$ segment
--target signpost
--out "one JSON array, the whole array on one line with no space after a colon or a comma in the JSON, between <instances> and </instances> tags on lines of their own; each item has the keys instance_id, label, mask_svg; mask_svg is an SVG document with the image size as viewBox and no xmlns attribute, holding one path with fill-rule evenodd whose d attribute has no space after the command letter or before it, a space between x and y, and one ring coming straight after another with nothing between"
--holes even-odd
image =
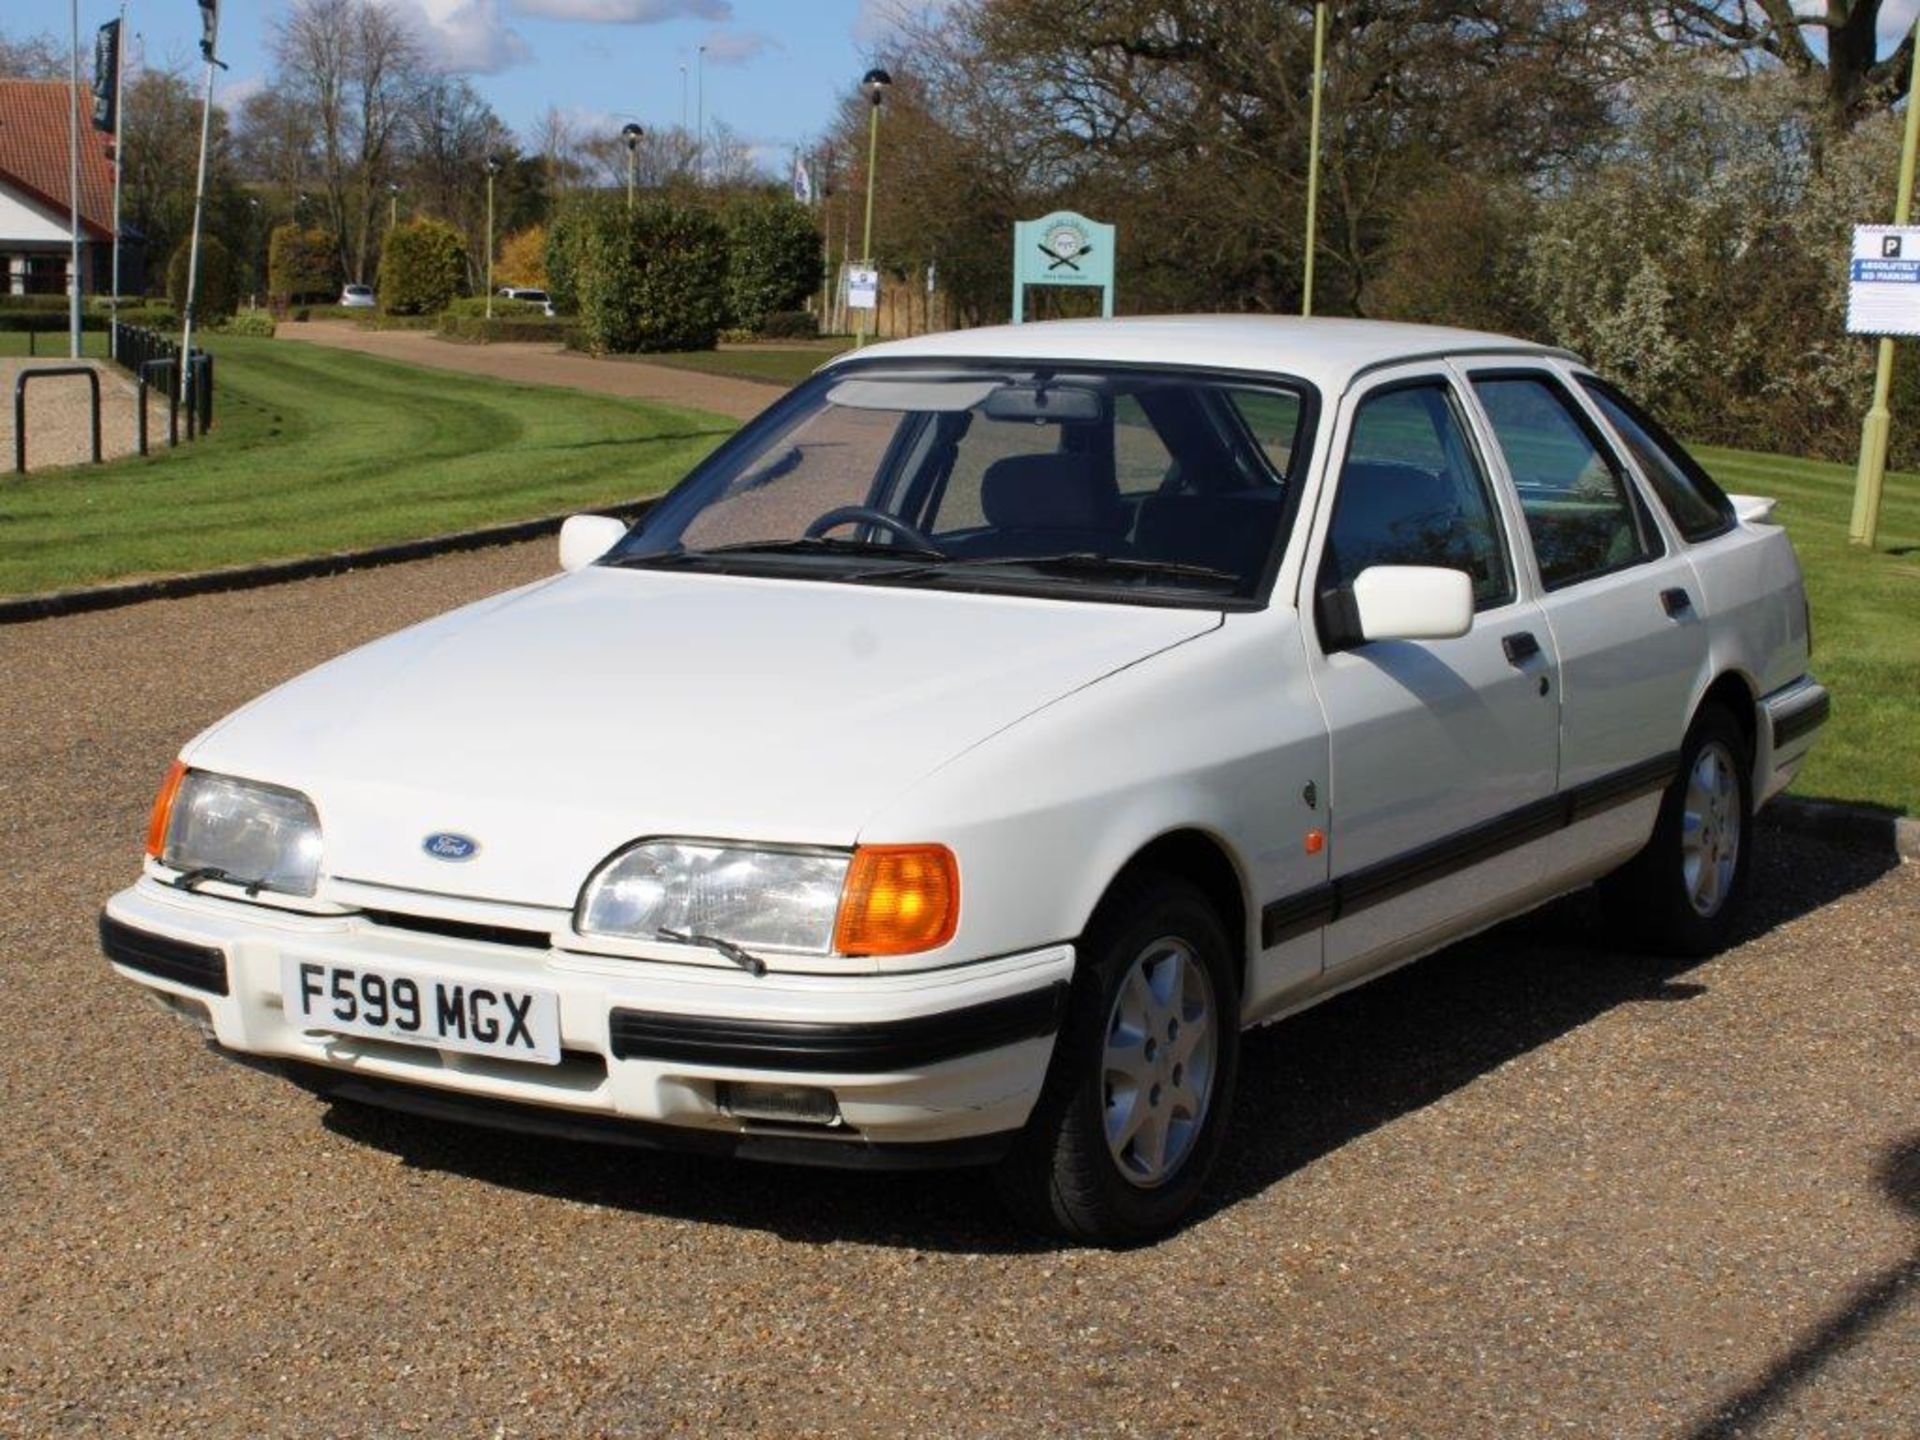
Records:
<instances>
[{"instance_id":1,"label":"signpost","mask_svg":"<svg viewBox=\"0 0 1920 1440\"><path fill-rule=\"evenodd\" d=\"M1101 288L1103 318L1113 317L1116 226L1099 223L1072 211L1058 211L1037 220L1016 222L1014 229L1013 323L1023 323L1025 289L1031 285Z\"/></svg>"},{"instance_id":2,"label":"signpost","mask_svg":"<svg viewBox=\"0 0 1920 1440\"><path fill-rule=\"evenodd\" d=\"M847 269L847 304L849 308L871 312L877 310L879 287L879 273L876 267L853 265Z\"/></svg>"}]
</instances>

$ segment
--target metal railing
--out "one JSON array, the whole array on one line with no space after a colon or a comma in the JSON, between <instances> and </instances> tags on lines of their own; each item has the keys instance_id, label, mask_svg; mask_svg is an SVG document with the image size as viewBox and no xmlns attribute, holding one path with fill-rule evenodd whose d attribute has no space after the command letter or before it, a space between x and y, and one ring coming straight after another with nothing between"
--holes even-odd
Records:
<instances>
[{"instance_id":1,"label":"metal railing","mask_svg":"<svg viewBox=\"0 0 1920 1440\"><path fill-rule=\"evenodd\" d=\"M171 373L177 381L179 377L180 349L178 343L154 331L116 321L112 327L110 354L117 362L138 376L144 376L152 362L166 360L174 367ZM205 350L195 348L187 368L183 396L178 396L188 407L187 431L189 439L210 429L212 424L215 381L213 359Z\"/></svg>"},{"instance_id":2,"label":"metal railing","mask_svg":"<svg viewBox=\"0 0 1920 1440\"><path fill-rule=\"evenodd\" d=\"M27 438L25 397L28 381L37 379L84 376L90 382L91 462L98 464L102 458L101 429L101 404L98 372L90 366L60 366L24 370L16 378L14 400L15 474L24 474L26 470Z\"/></svg>"}]
</instances>

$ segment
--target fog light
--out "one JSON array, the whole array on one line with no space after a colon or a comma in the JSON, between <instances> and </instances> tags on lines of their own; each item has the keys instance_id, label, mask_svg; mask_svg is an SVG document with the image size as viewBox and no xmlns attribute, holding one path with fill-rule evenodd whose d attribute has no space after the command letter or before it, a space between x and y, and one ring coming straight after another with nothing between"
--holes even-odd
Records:
<instances>
[{"instance_id":1,"label":"fog light","mask_svg":"<svg viewBox=\"0 0 1920 1440\"><path fill-rule=\"evenodd\" d=\"M738 1119L765 1121L784 1124L837 1125L841 1120L834 1092L822 1087L763 1083L719 1082L716 1087L716 1098L722 1111Z\"/></svg>"}]
</instances>

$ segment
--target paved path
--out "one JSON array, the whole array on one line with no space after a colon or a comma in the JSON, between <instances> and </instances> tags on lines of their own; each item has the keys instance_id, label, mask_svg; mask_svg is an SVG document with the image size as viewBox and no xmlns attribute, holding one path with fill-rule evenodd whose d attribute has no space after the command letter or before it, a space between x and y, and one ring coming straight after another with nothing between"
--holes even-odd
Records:
<instances>
[{"instance_id":1,"label":"paved path","mask_svg":"<svg viewBox=\"0 0 1920 1440\"><path fill-rule=\"evenodd\" d=\"M1912 1440L1920 1426L1920 869L1777 836L1758 876L1758 916L1737 950L1692 968L1624 957L1596 945L1587 902L1568 902L1249 1037L1231 1147L1203 1217L1164 1244L1120 1254L1035 1248L1005 1226L986 1182L972 1175L885 1177L775 1169L534 1141L320 1104L277 1080L218 1059L109 972L94 948L97 905L134 875L152 787L184 738L268 685L385 630L554 569L551 541L257 591L157 603L0 631L0 1435L251 1436L1055 1435L1793 1437Z\"/></svg>"},{"instance_id":2,"label":"paved path","mask_svg":"<svg viewBox=\"0 0 1920 1440\"><path fill-rule=\"evenodd\" d=\"M357 351L409 363L520 382L556 385L618 397L653 400L727 415L742 420L753 417L779 397L780 390L767 384L624 360L600 360L547 344L508 343L483 345L448 342L426 332L363 330L343 320L280 324L276 337Z\"/></svg>"}]
</instances>

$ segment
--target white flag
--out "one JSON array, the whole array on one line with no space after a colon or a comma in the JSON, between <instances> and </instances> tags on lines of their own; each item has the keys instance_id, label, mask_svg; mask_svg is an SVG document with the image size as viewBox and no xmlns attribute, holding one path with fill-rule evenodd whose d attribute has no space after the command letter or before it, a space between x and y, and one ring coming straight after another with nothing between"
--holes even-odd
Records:
<instances>
[{"instance_id":1,"label":"white flag","mask_svg":"<svg viewBox=\"0 0 1920 1440\"><path fill-rule=\"evenodd\" d=\"M797 150L794 155L792 178L792 195L795 201L801 204L811 206L814 200L814 189L811 175L804 157Z\"/></svg>"}]
</instances>

